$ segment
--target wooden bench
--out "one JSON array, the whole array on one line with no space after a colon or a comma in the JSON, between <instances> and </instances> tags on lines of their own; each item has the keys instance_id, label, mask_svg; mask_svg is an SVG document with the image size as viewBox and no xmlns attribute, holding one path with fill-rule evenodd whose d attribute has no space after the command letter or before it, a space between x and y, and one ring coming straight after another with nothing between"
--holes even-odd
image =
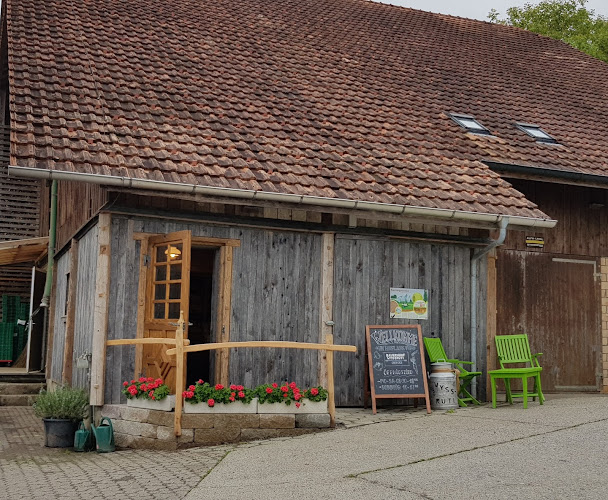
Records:
<instances>
[{"instance_id":1,"label":"wooden bench","mask_svg":"<svg viewBox=\"0 0 608 500\"><path fill-rule=\"evenodd\" d=\"M496 409L496 379L503 379L505 384L507 401L512 404L515 397L523 397L523 407L527 409L529 396L535 400L538 396L541 406L545 399L542 392L540 376L542 369L537 358L543 353L531 354L527 335L522 335L508 335L496 336L495 339L500 369L489 371L492 393L492 407ZM510 385L510 379L521 379L523 388L522 392L512 392ZM532 391L528 391L528 378L534 378L534 387Z\"/></svg>"}]
</instances>

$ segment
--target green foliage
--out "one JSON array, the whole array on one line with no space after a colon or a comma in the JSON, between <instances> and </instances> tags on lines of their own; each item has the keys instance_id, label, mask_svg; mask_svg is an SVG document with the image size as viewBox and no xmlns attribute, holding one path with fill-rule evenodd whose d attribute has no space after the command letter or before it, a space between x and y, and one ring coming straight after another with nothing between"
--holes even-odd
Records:
<instances>
[{"instance_id":1,"label":"green foliage","mask_svg":"<svg viewBox=\"0 0 608 500\"><path fill-rule=\"evenodd\" d=\"M89 403L88 395L84 390L67 387L62 387L52 392L44 390L42 390L33 406L35 415L41 418L49 418L79 420L85 417L87 413L87 407Z\"/></svg>"},{"instance_id":2,"label":"green foliage","mask_svg":"<svg viewBox=\"0 0 608 500\"><path fill-rule=\"evenodd\" d=\"M507 9L507 18L499 19L499 13L493 8L487 16L493 22L518 27L562 41L598 59L608 62L608 18L595 14L594 10L588 10L585 6L588 0L545 0L535 5L527 3L522 7L512 7Z\"/></svg>"}]
</instances>

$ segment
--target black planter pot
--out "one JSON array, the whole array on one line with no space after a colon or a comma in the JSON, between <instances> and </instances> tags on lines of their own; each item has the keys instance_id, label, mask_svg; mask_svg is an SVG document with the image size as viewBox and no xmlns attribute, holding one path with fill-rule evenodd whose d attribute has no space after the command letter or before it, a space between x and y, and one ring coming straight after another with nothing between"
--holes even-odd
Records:
<instances>
[{"instance_id":1,"label":"black planter pot","mask_svg":"<svg viewBox=\"0 0 608 500\"><path fill-rule=\"evenodd\" d=\"M75 433L78 428L78 421L67 419L57 419L45 418L43 420L45 428L45 447L64 448L72 447L74 444Z\"/></svg>"}]
</instances>

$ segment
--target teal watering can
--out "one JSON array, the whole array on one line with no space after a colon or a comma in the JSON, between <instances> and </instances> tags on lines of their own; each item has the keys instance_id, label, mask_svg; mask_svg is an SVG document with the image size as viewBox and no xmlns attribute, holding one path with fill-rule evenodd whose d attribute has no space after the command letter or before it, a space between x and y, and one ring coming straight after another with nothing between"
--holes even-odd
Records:
<instances>
[{"instance_id":1,"label":"teal watering can","mask_svg":"<svg viewBox=\"0 0 608 500\"><path fill-rule=\"evenodd\" d=\"M115 444L112 423L108 417L102 417L98 426L91 425L96 443L96 451L100 453L115 451Z\"/></svg>"},{"instance_id":2,"label":"teal watering can","mask_svg":"<svg viewBox=\"0 0 608 500\"><path fill-rule=\"evenodd\" d=\"M75 434L74 441L74 451L81 452L92 451L94 447L92 432L86 429L83 421L81 421L79 425L78 429Z\"/></svg>"}]
</instances>

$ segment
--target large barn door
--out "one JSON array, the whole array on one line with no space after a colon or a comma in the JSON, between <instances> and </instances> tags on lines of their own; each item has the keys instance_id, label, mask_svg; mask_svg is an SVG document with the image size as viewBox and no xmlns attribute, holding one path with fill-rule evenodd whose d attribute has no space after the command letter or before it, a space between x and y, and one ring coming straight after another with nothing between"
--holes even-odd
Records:
<instances>
[{"instance_id":1,"label":"large barn door","mask_svg":"<svg viewBox=\"0 0 608 500\"><path fill-rule=\"evenodd\" d=\"M541 378L544 391L599 391L602 385L600 303L600 281L596 274L596 261L591 258L571 258L567 256L509 250L499 251L497 262L497 335L523 333L528 334L533 352L543 352L540 361L543 370Z\"/></svg>"},{"instance_id":2,"label":"large barn door","mask_svg":"<svg viewBox=\"0 0 608 500\"><path fill-rule=\"evenodd\" d=\"M144 330L144 338L157 337L174 338L177 321L180 315L180 311L184 311L184 317L188 326L191 243L191 231L181 231L160 236L150 237L148 243L149 255ZM166 345L150 345L143 348L143 367L145 376L162 377L174 393L175 391L175 369L176 361L175 356L168 356L164 353L170 347ZM184 337L187 337L187 325Z\"/></svg>"}]
</instances>

